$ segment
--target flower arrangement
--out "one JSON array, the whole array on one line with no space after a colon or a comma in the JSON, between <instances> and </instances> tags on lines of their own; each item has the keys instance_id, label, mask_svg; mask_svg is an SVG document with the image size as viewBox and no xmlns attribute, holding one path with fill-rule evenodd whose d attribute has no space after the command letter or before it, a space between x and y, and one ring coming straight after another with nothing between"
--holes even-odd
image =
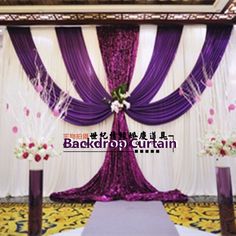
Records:
<instances>
[{"instance_id":1,"label":"flower arrangement","mask_svg":"<svg viewBox=\"0 0 236 236\"><path fill-rule=\"evenodd\" d=\"M234 156L236 157L236 135L230 135L232 136L226 139L223 138L219 135L213 135L215 136L207 137L203 142L203 150L201 151L201 155L204 156L213 156L217 157Z\"/></svg>"},{"instance_id":2,"label":"flower arrangement","mask_svg":"<svg viewBox=\"0 0 236 236\"><path fill-rule=\"evenodd\" d=\"M129 93L127 91L127 84L121 84L121 85L117 87L117 88L113 90L111 94L112 96L111 109L113 113L115 111L117 113L124 108L129 109L130 107L130 103L125 100L129 97Z\"/></svg>"},{"instance_id":3,"label":"flower arrangement","mask_svg":"<svg viewBox=\"0 0 236 236\"><path fill-rule=\"evenodd\" d=\"M43 139L39 140L41 141L36 141L28 138L24 139L23 138L18 140L18 144L15 149L15 154L18 159L26 159L30 161L36 160L34 161L38 162L43 160L47 160L53 156L57 156L58 155L55 150L53 145L50 142Z\"/></svg>"},{"instance_id":4,"label":"flower arrangement","mask_svg":"<svg viewBox=\"0 0 236 236\"><path fill-rule=\"evenodd\" d=\"M65 117L66 115L72 99L69 94L69 92L60 91L60 94L56 93L54 84L47 73L43 70L41 66L37 65L37 59L38 55L36 54L34 63L36 68L36 72L34 77L30 79L31 83L28 85L33 87L34 89L28 88L26 93L22 94L20 91L17 98L22 106L17 105L17 107L13 101L14 106L6 100L6 110L11 113L15 120L16 124L11 128L14 135L21 133L21 137L15 147L14 152L18 159L26 159L32 161L40 162L42 160L47 160L53 156L58 156L54 149L54 147L50 141L53 133L57 126L59 120ZM34 105L28 106L31 99L34 98ZM11 96L7 97L10 101Z\"/></svg>"}]
</instances>

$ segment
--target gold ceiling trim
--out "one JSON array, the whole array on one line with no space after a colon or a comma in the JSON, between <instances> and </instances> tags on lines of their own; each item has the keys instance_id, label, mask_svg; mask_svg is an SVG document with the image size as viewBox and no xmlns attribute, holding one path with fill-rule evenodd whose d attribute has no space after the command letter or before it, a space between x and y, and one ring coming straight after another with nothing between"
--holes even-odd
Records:
<instances>
[{"instance_id":1,"label":"gold ceiling trim","mask_svg":"<svg viewBox=\"0 0 236 236\"><path fill-rule=\"evenodd\" d=\"M210 21L213 23L221 22L230 23L235 23L236 13L221 14L215 13L202 14L192 13L186 13L181 14L171 13L62 13L36 14L34 13L30 14L0 14L0 24L6 24L6 25L19 23L24 24L83 24L94 23L94 24L110 22L112 23L127 22L139 22L154 23L158 22L163 23L170 22L197 23L201 22L206 23Z\"/></svg>"},{"instance_id":2,"label":"gold ceiling trim","mask_svg":"<svg viewBox=\"0 0 236 236\"><path fill-rule=\"evenodd\" d=\"M117 12L87 12L89 11L81 12L42 12L38 8L38 12L10 13L5 12L0 12L0 25L35 25L33 24L42 25L59 25L57 24L65 25L88 24L92 24L129 23L155 24L178 23L186 24L188 23L193 24L197 24L201 23L205 24L210 23L217 23L236 24L236 0L231 0L224 9L221 13L207 12L208 13L200 12L202 13L190 12L185 13L167 12L157 12L153 11L147 12L127 12L123 11Z\"/></svg>"}]
</instances>

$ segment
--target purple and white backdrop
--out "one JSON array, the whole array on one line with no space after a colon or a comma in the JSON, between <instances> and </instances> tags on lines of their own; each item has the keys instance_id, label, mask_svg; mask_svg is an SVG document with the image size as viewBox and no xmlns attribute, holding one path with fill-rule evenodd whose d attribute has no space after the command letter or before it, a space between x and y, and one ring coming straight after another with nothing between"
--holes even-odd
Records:
<instances>
[{"instance_id":1,"label":"purple and white backdrop","mask_svg":"<svg viewBox=\"0 0 236 236\"><path fill-rule=\"evenodd\" d=\"M152 117L144 117L141 112L144 108L153 111L159 112L158 102L151 106L144 105L145 100L154 102L166 97L177 89L194 69L194 66L200 55L207 61L203 46L209 32L203 24L198 26L185 26L176 33L176 46L171 42L172 51L168 52L170 46L165 42L166 48L165 52L170 59L170 53L176 50L176 54L170 62L164 64L151 58L155 44L156 32L163 33L163 28L154 26L141 26L139 30L139 36L137 44L137 51L136 62L129 75L131 98L131 103L137 101L136 111L128 110L128 114L135 119L140 121L143 117L148 119L142 123L152 124L152 126L141 124L126 115L129 131L158 131L165 131L170 134L174 134L178 142L178 147L173 154L171 151L162 151L158 155L135 154L142 172L147 180L160 191L165 191L177 188L187 195L198 194L216 194L214 160L207 158L199 157L200 147L199 141L206 131L217 130L220 134L236 128L235 121L236 111L227 112L228 104L235 103L236 98L234 92L236 85L236 70L233 65L236 54L236 30L233 28L229 41L222 59L213 77L213 87L206 89L198 103L188 112L168 123L159 125L154 125ZM6 94L13 98L20 91L22 95L30 94L29 107L34 107L34 100L37 95L27 77L15 52L7 31L5 31L2 51L3 55L1 59L1 114L6 114L1 117L0 127L1 149L0 164L1 185L0 196L12 195L14 196L27 195L28 165L14 158L13 150L16 140L21 134L13 134L11 130L15 121L7 116L5 107ZM45 163L44 193L47 197L50 193L84 185L93 177L102 165L106 153L62 153L61 158ZM69 76L60 51L57 36L63 37L63 32L58 30L56 35L54 28L31 28L32 36L39 55L48 73L56 84L64 91L68 90L71 96L80 100L86 100L87 93L78 94L79 88L74 89ZM98 38L95 27L82 27L82 33L92 66L101 84L105 88L103 94L109 94L109 88L106 74L102 59ZM59 126L54 135L56 147L60 150L62 146L63 133L110 132L113 118L105 115L107 119L96 125L88 126L76 126L61 120ZM147 80L154 77L146 74L150 62L155 63L155 68L160 67L164 81L157 93L158 88L148 88L144 86L138 91L137 86L143 77ZM210 108L214 108L216 112L212 126L207 123ZM17 99L12 99L11 103L17 113L21 113L22 107ZM155 90L146 97L142 98L149 89ZM232 166L236 168L236 161L232 160ZM236 180L236 176L232 173L234 183ZM161 35L157 42L161 45ZM227 33L222 35L226 41ZM163 71L163 67L167 67L165 74ZM219 54L216 49L213 55ZM196 70L196 78L200 72ZM115 71L111 71L108 79ZM160 73L156 72L160 81ZM216 55L211 61L217 60ZM42 101L40 106L46 106ZM139 110L139 115L133 114ZM64 42L59 39L60 45ZM173 113L177 114L180 108ZM158 87L158 83L154 84Z\"/></svg>"}]
</instances>

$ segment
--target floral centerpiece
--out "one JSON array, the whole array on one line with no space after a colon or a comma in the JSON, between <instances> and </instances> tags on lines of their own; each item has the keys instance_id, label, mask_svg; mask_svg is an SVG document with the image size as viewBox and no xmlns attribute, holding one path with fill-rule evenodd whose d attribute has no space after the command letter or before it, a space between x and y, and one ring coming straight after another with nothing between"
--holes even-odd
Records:
<instances>
[{"instance_id":1,"label":"floral centerpiece","mask_svg":"<svg viewBox=\"0 0 236 236\"><path fill-rule=\"evenodd\" d=\"M227 138L228 139L223 138L219 135L214 135L206 137L204 141L202 142L203 144L203 148L201 152L201 156L209 156L222 157L229 156L236 157L236 135L234 134Z\"/></svg>"},{"instance_id":2,"label":"floral centerpiece","mask_svg":"<svg viewBox=\"0 0 236 236\"><path fill-rule=\"evenodd\" d=\"M127 91L127 84L121 84L121 85L117 87L117 88L113 90L111 94L112 96L111 108L112 112L116 112L117 113L121 110L125 108L128 109L130 108L130 103L125 100L129 97L129 93Z\"/></svg>"},{"instance_id":3,"label":"floral centerpiece","mask_svg":"<svg viewBox=\"0 0 236 236\"><path fill-rule=\"evenodd\" d=\"M15 149L15 154L18 159L26 159L30 161L36 160L34 161L38 162L43 160L47 160L50 158L54 156L57 156L57 154L55 150L53 144L52 146L51 142L42 139L39 141L34 140L26 138L23 138L18 140L18 144Z\"/></svg>"}]
</instances>

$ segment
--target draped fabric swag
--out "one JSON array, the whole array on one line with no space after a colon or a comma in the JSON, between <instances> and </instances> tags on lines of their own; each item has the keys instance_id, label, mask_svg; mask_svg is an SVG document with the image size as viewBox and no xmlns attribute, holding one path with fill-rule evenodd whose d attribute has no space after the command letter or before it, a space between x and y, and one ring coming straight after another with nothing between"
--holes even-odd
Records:
<instances>
[{"instance_id":1,"label":"draped fabric swag","mask_svg":"<svg viewBox=\"0 0 236 236\"><path fill-rule=\"evenodd\" d=\"M177 201L186 200L186 196L177 191L159 192L145 180L137 164L134 153L131 147L127 147L126 153L115 150L108 150L103 165L99 171L85 186L60 193L55 193L51 196L53 200L64 201L92 201L97 200L106 201L114 199L139 200L150 200ZM173 61L181 34L181 28L173 28L163 27L158 32L151 61L144 78L131 94L129 100L132 108L124 111L132 118L142 123L152 125L166 123L184 114L192 105L177 90L165 98L153 103L149 103L160 88ZM104 102L104 98L111 99L97 78L88 56L80 28L58 28L57 33L59 44L66 67L76 90L84 101L82 102L72 98L72 102L65 120L75 125L88 125L98 123L111 115L110 106ZM122 83L130 84L135 63L138 40L138 28L98 27L97 32L104 63L107 74L110 92ZM231 27L217 28L208 27L205 42L198 60L191 74L181 86L184 91L189 91L190 81L202 92L205 88L203 66L210 80L219 64L230 36ZM34 62L35 52L35 46L28 28L9 28L9 33L18 56L24 69L31 80L36 74ZM128 129L123 110L115 115L112 130L116 132L121 131L127 133ZM60 92L60 88L52 81L57 97ZM42 78L42 84L47 76L45 67ZM37 64L44 65L38 56ZM192 97L191 102L196 102Z\"/></svg>"}]
</instances>

